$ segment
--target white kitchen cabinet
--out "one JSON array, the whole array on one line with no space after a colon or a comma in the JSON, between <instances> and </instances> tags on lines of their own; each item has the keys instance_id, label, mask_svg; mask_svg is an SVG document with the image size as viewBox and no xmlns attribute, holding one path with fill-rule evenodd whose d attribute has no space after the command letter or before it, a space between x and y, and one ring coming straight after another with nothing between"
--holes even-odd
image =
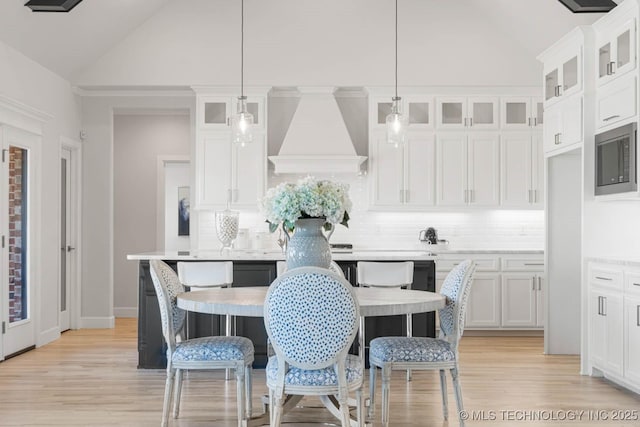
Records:
<instances>
[{"instance_id":1,"label":"white kitchen cabinet","mask_svg":"<svg viewBox=\"0 0 640 427\"><path fill-rule=\"evenodd\" d=\"M497 328L501 326L501 303L502 293L501 288L500 275L495 273L475 273L467 307L465 326L469 328Z\"/></svg>"},{"instance_id":2,"label":"white kitchen cabinet","mask_svg":"<svg viewBox=\"0 0 640 427\"><path fill-rule=\"evenodd\" d=\"M201 132L196 143L195 169L196 175L196 209L215 209L224 208L228 201L232 207L253 210L257 210L257 201L264 194L266 167L266 142L264 134L254 134L254 141L242 147L231 144L230 132Z\"/></svg>"},{"instance_id":3,"label":"white kitchen cabinet","mask_svg":"<svg viewBox=\"0 0 640 427\"><path fill-rule=\"evenodd\" d=\"M436 149L438 161L436 199L438 205L449 206L461 206L465 205L478 206L497 206L499 202L499 135L491 133L470 132L468 133L444 133L438 135Z\"/></svg>"},{"instance_id":4,"label":"white kitchen cabinet","mask_svg":"<svg viewBox=\"0 0 640 427\"><path fill-rule=\"evenodd\" d=\"M630 74L622 78L618 79L604 86L598 88L596 94L596 125L600 129L622 121L630 119L636 115L637 95L637 79L636 75Z\"/></svg>"},{"instance_id":5,"label":"white kitchen cabinet","mask_svg":"<svg viewBox=\"0 0 640 427\"><path fill-rule=\"evenodd\" d=\"M538 97L503 97L501 100L501 128L505 130L521 130L542 129L544 121L543 113L544 111L544 105L542 99Z\"/></svg>"},{"instance_id":6,"label":"white kitchen cabinet","mask_svg":"<svg viewBox=\"0 0 640 427\"><path fill-rule=\"evenodd\" d=\"M231 143L231 132L230 119L237 109L238 101L238 94L228 88L194 87L196 94L196 139L193 163L195 168L195 196L194 209L224 209L229 202L230 207L237 209L258 210L257 202L264 194L266 183L266 89L255 90L247 96L247 110L254 115L253 134L253 142L241 147Z\"/></svg>"},{"instance_id":7,"label":"white kitchen cabinet","mask_svg":"<svg viewBox=\"0 0 640 427\"><path fill-rule=\"evenodd\" d=\"M499 109L499 101L497 97L439 97L436 102L437 108L437 125L439 129L467 129L471 130L492 129L497 129L499 124L498 107Z\"/></svg>"},{"instance_id":8,"label":"white kitchen cabinet","mask_svg":"<svg viewBox=\"0 0 640 427\"><path fill-rule=\"evenodd\" d=\"M544 327L544 294L545 290L544 263L541 255L533 254L501 254L495 253L483 254L471 253L467 254L457 253L453 254L441 253L436 261L436 289L439 290L448 272L465 259L471 259L477 264L467 307L465 324L467 328L496 330L519 329L535 330Z\"/></svg>"},{"instance_id":9,"label":"white kitchen cabinet","mask_svg":"<svg viewBox=\"0 0 640 427\"><path fill-rule=\"evenodd\" d=\"M544 325L544 310L542 294L543 292L543 275L534 273L502 273L502 327L519 327L517 328L539 327Z\"/></svg>"},{"instance_id":10,"label":"white kitchen cabinet","mask_svg":"<svg viewBox=\"0 0 640 427\"><path fill-rule=\"evenodd\" d=\"M634 69L636 65L636 17L629 14L625 14L622 9L611 11L611 15L594 25L596 41L596 64L597 68L596 75L598 85L603 85Z\"/></svg>"},{"instance_id":11,"label":"white kitchen cabinet","mask_svg":"<svg viewBox=\"0 0 640 427\"><path fill-rule=\"evenodd\" d=\"M640 384L640 293L636 296L625 296L624 301L624 329L625 333L624 342L624 376L636 384Z\"/></svg>"},{"instance_id":12,"label":"white kitchen cabinet","mask_svg":"<svg viewBox=\"0 0 640 427\"><path fill-rule=\"evenodd\" d=\"M593 286L590 293L590 309L591 330L590 339L591 359L594 367L619 376L623 376L623 300L621 295L607 289Z\"/></svg>"},{"instance_id":13,"label":"white kitchen cabinet","mask_svg":"<svg viewBox=\"0 0 640 427\"><path fill-rule=\"evenodd\" d=\"M379 207L411 207L432 206L434 202L434 183L435 145L433 133L409 132L406 146L396 147L392 144L387 143L385 135L381 133L374 136L370 152L373 172L372 180L373 184L372 193L373 205Z\"/></svg>"},{"instance_id":14,"label":"white kitchen cabinet","mask_svg":"<svg viewBox=\"0 0 640 427\"><path fill-rule=\"evenodd\" d=\"M501 206L510 207L523 207L530 208L543 206L544 197L543 193L544 187L544 164L541 132L504 132L501 136L500 154L501 158L500 188Z\"/></svg>"},{"instance_id":15,"label":"white kitchen cabinet","mask_svg":"<svg viewBox=\"0 0 640 427\"><path fill-rule=\"evenodd\" d=\"M582 95L577 95L545 109L545 125L543 129L544 141L544 150L545 154L556 152L563 152L581 146L583 138L583 114Z\"/></svg>"},{"instance_id":16,"label":"white kitchen cabinet","mask_svg":"<svg viewBox=\"0 0 640 427\"><path fill-rule=\"evenodd\" d=\"M424 95L412 95L404 96L403 94L401 102L401 111L409 116L409 129L414 130L431 130L434 126L434 106L433 97ZM375 128L384 128L386 125L386 117L391 113L392 101L391 102L392 95L387 96L376 96L373 100L371 106L371 113L370 120Z\"/></svg>"}]
</instances>

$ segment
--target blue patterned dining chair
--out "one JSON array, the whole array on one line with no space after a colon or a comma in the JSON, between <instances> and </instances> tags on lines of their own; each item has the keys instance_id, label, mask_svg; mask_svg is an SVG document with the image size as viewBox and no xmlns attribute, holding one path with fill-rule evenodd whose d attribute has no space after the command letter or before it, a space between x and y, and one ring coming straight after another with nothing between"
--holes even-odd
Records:
<instances>
[{"instance_id":1,"label":"blue patterned dining chair","mask_svg":"<svg viewBox=\"0 0 640 427\"><path fill-rule=\"evenodd\" d=\"M167 425L170 404L174 387L174 377L176 382L173 399L173 417L178 417L182 382L182 371L188 369L206 370L231 368L235 370L237 385L237 414L239 427L246 425L245 420L251 416L251 368L254 357L254 346L248 338L232 336L212 336L185 340L182 333L187 312L177 307L177 295L185 291L176 273L165 263L159 260L150 260L150 270L160 309L163 336L167 346L167 375L164 396L162 427Z\"/></svg>"},{"instance_id":2,"label":"blue patterned dining chair","mask_svg":"<svg viewBox=\"0 0 640 427\"><path fill-rule=\"evenodd\" d=\"M283 413L283 406L286 395L298 395L337 396L342 426L346 427L351 425L348 402L350 392L356 391L357 418L359 427L364 425L362 390L364 367L359 357L347 354L356 334L359 316L359 306L351 284L343 278L327 269L312 267L300 267L284 273L271 284L265 300L264 311L264 320L267 332L276 354L270 357L266 369L266 379L269 390L271 426L280 426Z\"/></svg>"},{"instance_id":3,"label":"blue patterned dining chair","mask_svg":"<svg viewBox=\"0 0 640 427\"><path fill-rule=\"evenodd\" d=\"M277 276L279 276L283 274L283 273L287 271L287 266L286 261L277 261L276 264ZM342 269L335 261L331 261L329 269L340 276L344 278L344 273Z\"/></svg>"},{"instance_id":4,"label":"blue patterned dining chair","mask_svg":"<svg viewBox=\"0 0 640 427\"><path fill-rule=\"evenodd\" d=\"M438 370L440 375L444 420L448 419L447 391L445 370L449 370L452 377L458 412L464 410L458 375L458 344L463 333L466 307L475 269L475 263L470 260L465 260L454 268L447 276L442 286L440 293L446 297L446 306L439 311L440 327L440 334L438 338L418 337L381 337L373 339L370 344L370 398L369 417L373 418L377 367L382 369L382 422L384 427L389 427L389 407L391 371L408 369L415 370ZM460 427L464 426L464 420L460 418Z\"/></svg>"}]
</instances>

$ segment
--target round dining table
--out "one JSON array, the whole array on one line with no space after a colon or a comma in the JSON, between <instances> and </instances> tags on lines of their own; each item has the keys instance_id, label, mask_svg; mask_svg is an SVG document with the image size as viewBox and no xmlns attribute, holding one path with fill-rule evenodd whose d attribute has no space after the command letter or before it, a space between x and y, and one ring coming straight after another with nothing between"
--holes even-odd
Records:
<instances>
[{"instance_id":1,"label":"round dining table","mask_svg":"<svg viewBox=\"0 0 640 427\"><path fill-rule=\"evenodd\" d=\"M182 293L177 296L177 304L179 308L194 312L211 314L254 317L263 317L265 297L269 288L268 286L214 288ZM437 293L416 290L377 288L353 287L359 303L361 331L364 331L364 317L402 315L434 311L444 307L446 302L445 297ZM337 402L333 396L325 396L320 399L333 415L340 418ZM261 415L252 417L247 423L248 427L269 424L268 411ZM285 412L294 407L298 403L302 396L292 396L285 404L284 408ZM364 358L364 334L359 334L359 357ZM356 422L352 419L352 425L357 426Z\"/></svg>"}]
</instances>

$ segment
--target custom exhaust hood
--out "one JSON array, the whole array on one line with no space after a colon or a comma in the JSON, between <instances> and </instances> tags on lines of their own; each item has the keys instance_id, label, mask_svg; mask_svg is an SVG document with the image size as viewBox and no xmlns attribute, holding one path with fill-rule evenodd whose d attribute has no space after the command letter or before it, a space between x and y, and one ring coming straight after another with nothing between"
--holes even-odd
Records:
<instances>
[{"instance_id":1,"label":"custom exhaust hood","mask_svg":"<svg viewBox=\"0 0 640 427\"><path fill-rule=\"evenodd\" d=\"M346 173L357 174L360 170L360 165L366 160L366 156L358 156L333 93L333 88L299 88L301 95L300 100L277 156L269 156L269 160L275 165L275 173L305 174L310 173Z\"/></svg>"}]
</instances>

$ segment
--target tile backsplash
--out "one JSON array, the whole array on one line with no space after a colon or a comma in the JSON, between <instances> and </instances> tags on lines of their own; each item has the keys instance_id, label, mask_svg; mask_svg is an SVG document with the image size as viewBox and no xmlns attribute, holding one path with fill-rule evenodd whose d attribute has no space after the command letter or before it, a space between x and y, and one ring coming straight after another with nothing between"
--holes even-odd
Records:
<instances>
[{"instance_id":1,"label":"tile backsplash","mask_svg":"<svg viewBox=\"0 0 640 427\"><path fill-rule=\"evenodd\" d=\"M354 205L350 215L349 227L338 226L331 239L331 243L352 243L355 249L423 249L425 245L418 240L419 231L433 226L438 232L438 237L449 241L450 249L544 249L544 212L540 210L473 210L445 212L441 210L426 212L382 212L367 210L367 195L366 178L355 178L350 181L350 194ZM220 248L215 231L213 212L201 211L199 215L199 239L197 250ZM248 228L254 248L256 245L256 233L264 233L269 230L263 216L256 212L240 212L240 228ZM260 238L267 239L266 247L277 249L278 232L272 235L260 234ZM271 186L277 185L283 179L271 179Z\"/></svg>"}]
</instances>

